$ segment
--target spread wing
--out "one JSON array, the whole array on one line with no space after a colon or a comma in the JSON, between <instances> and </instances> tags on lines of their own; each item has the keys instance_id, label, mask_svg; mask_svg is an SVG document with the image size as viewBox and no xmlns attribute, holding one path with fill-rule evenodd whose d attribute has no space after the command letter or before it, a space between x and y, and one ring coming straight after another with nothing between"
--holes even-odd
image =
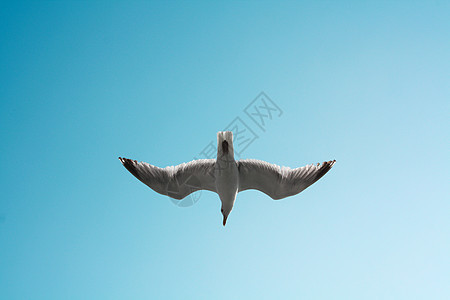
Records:
<instances>
[{"instance_id":1,"label":"spread wing","mask_svg":"<svg viewBox=\"0 0 450 300\"><path fill-rule=\"evenodd\" d=\"M303 167L292 169L288 167L281 167L277 165L258 160L248 159L250 160L240 160L237 162L239 171L239 192L250 189L255 189L263 192L275 200L280 199L297 194L304 190L318 180L330 170L334 164L336 160L325 162L321 165L308 165Z\"/></svg>"},{"instance_id":2,"label":"spread wing","mask_svg":"<svg viewBox=\"0 0 450 300\"><path fill-rule=\"evenodd\" d=\"M134 160L119 157L119 159L128 171L134 175L138 179L155 191L161 194L166 195L172 198L180 200L195 191L203 189L216 192L214 173L215 159L205 159L197 160L175 166L171 166L164 168L157 167L144 162L138 162Z\"/></svg>"}]
</instances>

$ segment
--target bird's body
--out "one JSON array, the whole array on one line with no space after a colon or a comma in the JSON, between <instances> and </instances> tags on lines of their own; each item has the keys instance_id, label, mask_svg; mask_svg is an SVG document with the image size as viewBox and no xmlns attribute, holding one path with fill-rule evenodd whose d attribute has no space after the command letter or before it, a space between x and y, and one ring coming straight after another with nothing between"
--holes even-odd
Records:
<instances>
[{"instance_id":1,"label":"bird's body","mask_svg":"<svg viewBox=\"0 0 450 300\"><path fill-rule=\"evenodd\" d=\"M218 144L217 159L207 159L197 160L171 167L161 168L145 163L118 157L123 165L136 177L158 193L180 200L195 191L203 189L212 191L218 194L222 204L221 209L223 216L223 225L225 226L228 217L233 207L238 192L249 189L258 189L276 200L291 196L299 193L315 182L331 169L335 161L329 161L322 164L312 165L294 169L279 166L258 160L243 160L235 161L234 156L233 140L232 131L218 132Z\"/></svg>"},{"instance_id":2,"label":"bird's body","mask_svg":"<svg viewBox=\"0 0 450 300\"><path fill-rule=\"evenodd\" d=\"M237 164L234 158L234 150L232 147L232 132L218 133L218 150L214 173L216 190L222 203L221 211L224 216L223 226L225 225L227 216L231 211L235 201L239 186L239 173Z\"/></svg>"}]
</instances>

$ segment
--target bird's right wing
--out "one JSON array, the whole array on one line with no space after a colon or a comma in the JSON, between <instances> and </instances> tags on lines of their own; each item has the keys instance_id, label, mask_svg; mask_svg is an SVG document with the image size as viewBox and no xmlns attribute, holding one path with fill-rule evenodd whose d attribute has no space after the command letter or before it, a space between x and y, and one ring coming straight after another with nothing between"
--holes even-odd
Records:
<instances>
[{"instance_id":1,"label":"bird's right wing","mask_svg":"<svg viewBox=\"0 0 450 300\"><path fill-rule=\"evenodd\" d=\"M282 167L259 160L248 159L237 161L239 172L239 192L244 190L255 189L263 192L275 200L280 199L297 194L304 190L318 180L330 170L335 161L330 161L315 165L309 165L294 169L287 167Z\"/></svg>"},{"instance_id":2,"label":"bird's right wing","mask_svg":"<svg viewBox=\"0 0 450 300\"><path fill-rule=\"evenodd\" d=\"M175 166L171 166L164 168L157 167L144 162L138 162L134 160L119 157L119 159L128 171L134 175L138 179L155 191L159 193L175 199L180 200L195 191L204 189L216 192L214 173L215 159L202 159L193 161Z\"/></svg>"}]
</instances>

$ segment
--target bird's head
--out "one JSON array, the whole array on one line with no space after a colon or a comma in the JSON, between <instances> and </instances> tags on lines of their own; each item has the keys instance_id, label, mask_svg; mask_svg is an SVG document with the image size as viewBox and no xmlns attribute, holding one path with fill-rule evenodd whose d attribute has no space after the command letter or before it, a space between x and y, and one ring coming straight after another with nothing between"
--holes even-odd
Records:
<instances>
[{"instance_id":1,"label":"bird's head","mask_svg":"<svg viewBox=\"0 0 450 300\"><path fill-rule=\"evenodd\" d=\"M232 209L232 207L229 207L222 205L221 212L223 216L223 226L225 226L227 221L227 219Z\"/></svg>"}]
</instances>

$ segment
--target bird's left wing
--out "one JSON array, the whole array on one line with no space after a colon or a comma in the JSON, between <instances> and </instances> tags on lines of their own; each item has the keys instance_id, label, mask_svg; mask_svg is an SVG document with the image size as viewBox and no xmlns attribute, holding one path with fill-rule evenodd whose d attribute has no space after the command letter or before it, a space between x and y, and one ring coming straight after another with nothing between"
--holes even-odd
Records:
<instances>
[{"instance_id":1,"label":"bird's left wing","mask_svg":"<svg viewBox=\"0 0 450 300\"><path fill-rule=\"evenodd\" d=\"M315 165L309 165L294 169L287 167L283 167L263 161L251 159L241 160L237 161L239 172L239 192L244 190L255 189L263 192L275 200L280 199L297 194L304 190L318 180L331 169L335 161L330 161Z\"/></svg>"},{"instance_id":2,"label":"bird's left wing","mask_svg":"<svg viewBox=\"0 0 450 300\"><path fill-rule=\"evenodd\" d=\"M164 168L157 167L144 162L138 162L134 160L119 157L119 159L128 171L134 175L138 179L155 191L161 194L166 195L172 198L180 200L195 191L204 189L216 192L214 173L215 159L202 159L193 161L175 166L171 166Z\"/></svg>"}]
</instances>

